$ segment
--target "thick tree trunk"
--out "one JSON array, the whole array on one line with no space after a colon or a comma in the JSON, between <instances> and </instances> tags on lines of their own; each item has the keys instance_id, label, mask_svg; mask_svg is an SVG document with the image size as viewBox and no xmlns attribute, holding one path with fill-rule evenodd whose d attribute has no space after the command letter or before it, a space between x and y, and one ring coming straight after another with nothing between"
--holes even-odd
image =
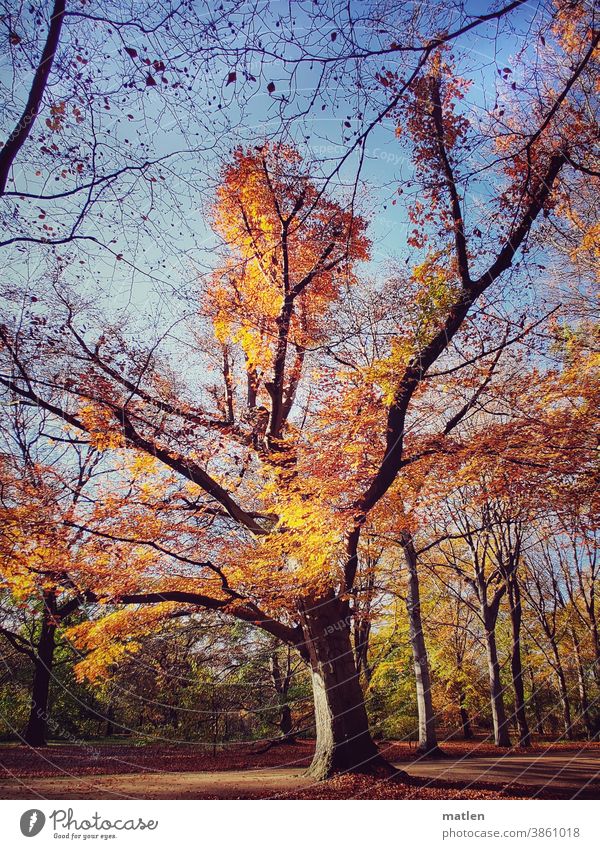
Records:
<instances>
[{"instance_id":1,"label":"thick tree trunk","mask_svg":"<svg viewBox=\"0 0 600 849\"><path fill-rule=\"evenodd\" d=\"M47 732L49 701L49 691L55 645L55 638L56 624L50 604L46 603L44 609L41 630L34 661L34 671L31 704L29 719L24 735L24 742L28 745L34 747L43 747L47 745Z\"/></svg>"},{"instance_id":2,"label":"thick tree trunk","mask_svg":"<svg viewBox=\"0 0 600 849\"><path fill-rule=\"evenodd\" d=\"M408 572L407 593L406 603L409 621L409 631L415 676L418 717L418 751L422 754L430 756L443 756L437 742L436 724L431 692L431 680L427 650L424 637L422 624L417 556L410 533L403 536L403 549Z\"/></svg>"},{"instance_id":3,"label":"thick tree trunk","mask_svg":"<svg viewBox=\"0 0 600 849\"><path fill-rule=\"evenodd\" d=\"M512 680L515 697L515 713L519 736L519 747L529 747L531 743L531 733L528 725L526 713L521 652L521 624L522 614L520 592L517 582L512 582L508 593L510 613L512 639L511 654L511 664Z\"/></svg>"},{"instance_id":4,"label":"thick tree trunk","mask_svg":"<svg viewBox=\"0 0 600 849\"><path fill-rule=\"evenodd\" d=\"M349 606L332 596L304 603L301 614L306 650L311 668L315 710L316 742L315 755L307 773L312 778L322 780L340 772L377 773L391 774L393 770L389 763L380 755L369 731L367 715L351 643Z\"/></svg>"},{"instance_id":5,"label":"thick tree trunk","mask_svg":"<svg viewBox=\"0 0 600 849\"><path fill-rule=\"evenodd\" d=\"M489 676L490 698L494 731L495 746L507 747L511 745L504 704L502 687L495 635L495 621L492 622L489 610L485 614L485 634Z\"/></svg>"}]
</instances>

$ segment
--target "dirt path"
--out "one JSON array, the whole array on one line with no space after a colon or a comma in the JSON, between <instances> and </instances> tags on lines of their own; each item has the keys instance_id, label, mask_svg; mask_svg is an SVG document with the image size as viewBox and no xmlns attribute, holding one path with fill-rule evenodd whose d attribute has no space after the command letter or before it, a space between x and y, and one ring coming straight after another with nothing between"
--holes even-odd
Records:
<instances>
[{"instance_id":1,"label":"dirt path","mask_svg":"<svg viewBox=\"0 0 600 849\"><path fill-rule=\"evenodd\" d=\"M466 759L447 759L439 761L425 761L405 764L401 767L412 775L451 781L480 782L498 784L512 783L538 787L546 785L550 789L576 790L583 787L600 784L600 755L585 752L581 754L572 753L533 755L512 755L508 757L478 757Z\"/></svg>"},{"instance_id":2,"label":"dirt path","mask_svg":"<svg viewBox=\"0 0 600 849\"><path fill-rule=\"evenodd\" d=\"M93 798L98 799L147 798L185 799L200 798L265 798L283 796L312 784L302 774L302 769L271 768L239 771L134 774L74 776L55 778L15 778L0 780L0 799L44 798L55 799ZM481 757L464 760L450 758L439 761L427 761L397 764L411 774L423 778L503 785L510 783L573 792L585 785L600 785L600 753L572 753L501 757Z\"/></svg>"}]
</instances>

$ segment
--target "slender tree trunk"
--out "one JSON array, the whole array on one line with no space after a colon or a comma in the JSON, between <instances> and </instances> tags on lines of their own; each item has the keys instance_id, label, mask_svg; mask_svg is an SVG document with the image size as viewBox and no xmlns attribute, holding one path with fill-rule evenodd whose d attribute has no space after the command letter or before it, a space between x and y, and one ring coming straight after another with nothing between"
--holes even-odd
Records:
<instances>
[{"instance_id":1,"label":"slender tree trunk","mask_svg":"<svg viewBox=\"0 0 600 849\"><path fill-rule=\"evenodd\" d=\"M530 668L529 670L532 694L531 699L533 709L536 722L536 732L540 735L544 734L543 718L537 694L537 687L532 669Z\"/></svg>"},{"instance_id":2,"label":"slender tree trunk","mask_svg":"<svg viewBox=\"0 0 600 849\"><path fill-rule=\"evenodd\" d=\"M484 613L485 635L489 677L490 695L495 745L499 747L507 747L511 745L507 720L504 705L502 687L495 634L495 617L487 607Z\"/></svg>"},{"instance_id":3,"label":"slender tree trunk","mask_svg":"<svg viewBox=\"0 0 600 849\"><path fill-rule=\"evenodd\" d=\"M465 695L461 688L458 699L459 705L459 710L463 737L466 741L472 739L473 734L468 713L465 702Z\"/></svg>"},{"instance_id":4,"label":"slender tree trunk","mask_svg":"<svg viewBox=\"0 0 600 849\"><path fill-rule=\"evenodd\" d=\"M521 628L522 612L519 585L515 581L511 581L508 592L512 638L511 655L511 664L512 680L515 697L515 713L519 736L519 747L529 747L531 743L531 733L528 725L526 713L521 652Z\"/></svg>"},{"instance_id":5,"label":"slender tree trunk","mask_svg":"<svg viewBox=\"0 0 600 849\"><path fill-rule=\"evenodd\" d=\"M418 752L430 756L439 756L444 755L437 743L436 724L432 701L430 672L427 649L423 632L420 599L420 592L417 557L411 535L403 534L403 550L408 571L407 594L406 603L409 621L409 630L415 676L418 717Z\"/></svg>"},{"instance_id":6,"label":"slender tree trunk","mask_svg":"<svg viewBox=\"0 0 600 849\"><path fill-rule=\"evenodd\" d=\"M33 682L30 712L27 726L24 735L24 742L28 745L34 747L43 747L47 745L47 732L49 701L49 691L55 646L55 638L56 624L53 614L52 600L45 599L40 636L35 654Z\"/></svg>"},{"instance_id":7,"label":"slender tree trunk","mask_svg":"<svg viewBox=\"0 0 600 849\"><path fill-rule=\"evenodd\" d=\"M332 596L304 602L301 614L306 650L311 669L315 710L316 742L315 756L306 774L320 781L340 772L378 773L391 774L392 768L379 753L369 731L367 715L352 648L350 629L349 605Z\"/></svg>"},{"instance_id":8,"label":"slender tree trunk","mask_svg":"<svg viewBox=\"0 0 600 849\"><path fill-rule=\"evenodd\" d=\"M565 731L565 735L568 740L572 740L574 735L572 726L570 704L567 685L563 667L555 640L551 638L551 646L555 661L555 670L558 682L563 715L563 724Z\"/></svg>"},{"instance_id":9,"label":"slender tree trunk","mask_svg":"<svg viewBox=\"0 0 600 849\"><path fill-rule=\"evenodd\" d=\"M172 726L175 732L179 726L179 715L177 710L175 706L170 706L168 709L169 722Z\"/></svg>"},{"instance_id":10,"label":"slender tree trunk","mask_svg":"<svg viewBox=\"0 0 600 849\"><path fill-rule=\"evenodd\" d=\"M595 656L594 673L598 687L600 685L600 634L599 634L597 621L595 613L595 605L592 605L591 610L588 606L588 613L590 620L590 627Z\"/></svg>"},{"instance_id":11,"label":"slender tree trunk","mask_svg":"<svg viewBox=\"0 0 600 849\"><path fill-rule=\"evenodd\" d=\"M109 737L113 735L115 730L114 725L114 708L112 702L110 700L107 708L106 719L106 723L104 736Z\"/></svg>"},{"instance_id":12,"label":"slender tree trunk","mask_svg":"<svg viewBox=\"0 0 600 849\"><path fill-rule=\"evenodd\" d=\"M354 634L354 646L357 670L360 678L364 681L366 686L370 683L371 677L371 669L369 663L369 648L370 630L371 626L369 620L355 621Z\"/></svg>"},{"instance_id":13,"label":"slender tree trunk","mask_svg":"<svg viewBox=\"0 0 600 849\"><path fill-rule=\"evenodd\" d=\"M290 678L290 660L288 654L286 670L284 672L281 668L279 657L276 650L271 656L271 676L279 704L279 728L282 741L293 742L294 740L292 717L291 709L288 703L289 686Z\"/></svg>"},{"instance_id":14,"label":"slender tree trunk","mask_svg":"<svg viewBox=\"0 0 600 849\"><path fill-rule=\"evenodd\" d=\"M279 727L282 738L291 743L294 739L291 709L288 704L282 704L281 709Z\"/></svg>"},{"instance_id":15,"label":"slender tree trunk","mask_svg":"<svg viewBox=\"0 0 600 849\"><path fill-rule=\"evenodd\" d=\"M249 364L246 359L247 385L247 407L252 410L256 407L258 380L256 372Z\"/></svg>"},{"instance_id":16,"label":"slender tree trunk","mask_svg":"<svg viewBox=\"0 0 600 849\"><path fill-rule=\"evenodd\" d=\"M580 650L579 641L573 627L571 634L576 662L578 678L578 684L581 715L584 721L585 726L588 739L593 739L594 735L594 729L589 709L589 702L585 674Z\"/></svg>"},{"instance_id":17,"label":"slender tree trunk","mask_svg":"<svg viewBox=\"0 0 600 849\"><path fill-rule=\"evenodd\" d=\"M372 669L369 661L371 626L371 608L374 590L374 571L371 563L367 561L366 565L369 570L361 578L359 593L355 600L353 628L353 635L355 659L357 669L361 683L367 689L370 683L372 675Z\"/></svg>"}]
</instances>

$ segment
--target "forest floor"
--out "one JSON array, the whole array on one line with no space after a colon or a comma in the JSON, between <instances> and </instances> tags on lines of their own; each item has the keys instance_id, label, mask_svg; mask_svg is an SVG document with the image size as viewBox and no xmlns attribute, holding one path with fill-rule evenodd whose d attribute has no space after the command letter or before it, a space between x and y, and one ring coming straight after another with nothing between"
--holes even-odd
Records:
<instances>
[{"instance_id":1,"label":"forest floor","mask_svg":"<svg viewBox=\"0 0 600 849\"><path fill-rule=\"evenodd\" d=\"M407 781L358 776L340 776L317 785L302 774L312 756L312 742L304 741L291 745L274 746L269 749L259 745L234 745L215 753L191 744L142 746L88 742L75 745L53 744L40 751L16 745L0 745L0 798L97 799L147 798L190 799L272 798L321 799L361 798L395 799L404 798L482 799L497 798L600 798L600 743L539 743L527 749L498 750L486 743L447 742L444 746L446 757L437 761L420 758L411 744L381 743L380 749L390 761L410 775Z\"/></svg>"}]
</instances>

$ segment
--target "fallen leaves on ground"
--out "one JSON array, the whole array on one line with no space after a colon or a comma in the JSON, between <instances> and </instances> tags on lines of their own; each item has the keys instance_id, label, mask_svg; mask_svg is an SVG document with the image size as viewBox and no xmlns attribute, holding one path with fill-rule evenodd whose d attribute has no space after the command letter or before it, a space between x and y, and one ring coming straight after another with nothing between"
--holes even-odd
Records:
<instances>
[{"instance_id":1,"label":"fallen leaves on ground","mask_svg":"<svg viewBox=\"0 0 600 849\"><path fill-rule=\"evenodd\" d=\"M189 772L256 769L276 766L307 767L312 759L313 743L308 741L291 745L277 745L266 750L264 745L248 744L232 745L213 754L212 750L196 744L164 745L150 744L146 746L96 744L89 741L80 745L53 745L40 749L35 749L24 746L0 746L0 766L5 777L47 777L63 775L125 774L149 772Z\"/></svg>"},{"instance_id":2,"label":"fallen leaves on ground","mask_svg":"<svg viewBox=\"0 0 600 849\"><path fill-rule=\"evenodd\" d=\"M515 788L507 789L490 786L472 786L466 787L454 782L432 781L421 779L412 779L408 782L388 778L382 779L359 775L341 775L286 796L287 799L378 799L382 800L407 799L496 799L500 798L515 799L527 798L531 793L531 788Z\"/></svg>"},{"instance_id":3,"label":"fallen leaves on ground","mask_svg":"<svg viewBox=\"0 0 600 849\"><path fill-rule=\"evenodd\" d=\"M170 785L177 798L266 798L305 799L464 799L531 798L536 787L503 782L464 782L412 777L405 779L359 775L342 775L290 792L277 793L260 787L248 787L242 792L196 793L194 789L185 787L185 773L267 769L285 767L301 770L310 764L314 747L314 741L304 740L292 744L266 745L262 743L231 745L215 751L199 744L153 744L144 745L96 743L89 741L76 745L53 744L41 750L18 745L0 745L0 766L4 779L43 778L62 778L92 775L103 776L103 781L117 781L119 775L151 773L178 773L182 776L173 776ZM445 754L453 758L501 755L507 757L548 752L574 753L583 750L598 753L600 743L539 743L525 750L517 748L500 752L495 746L480 742L450 741L443 746ZM380 742L380 750L391 762L412 761L420 758L413 743ZM549 799L570 798L573 792L552 787L535 796ZM598 798L598 788L589 786L579 798ZM157 797L151 791L143 797ZM88 798L84 786L82 798Z\"/></svg>"}]
</instances>

